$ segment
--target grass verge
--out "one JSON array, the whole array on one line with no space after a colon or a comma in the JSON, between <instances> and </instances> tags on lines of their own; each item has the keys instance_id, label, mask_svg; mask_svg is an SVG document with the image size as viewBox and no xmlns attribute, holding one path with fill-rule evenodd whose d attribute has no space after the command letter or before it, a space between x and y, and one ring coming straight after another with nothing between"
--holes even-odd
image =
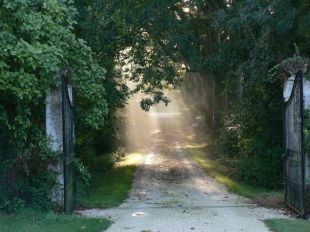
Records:
<instances>
[{"instance_id":1,"label":"grass verge","mask_svg":"<svg viewBox=\"0 0 310 232\"><path fill-rule=\"evenodd\" d=\"M128 194L133 182L135 172L136 168L139 163L141 159L142 155L138 153L131 153L133 154L126 155L121 161L116 163L111 170L107 173L94 173L92 179L88 194L84 196L81 196L78 200L80 207L85 208L104 208L115 207L121 204L124 200L128 198Z\"/></svg>"},{"instance_id":2,"label":"grass verge","mask_svg":"<svg viewBox=\"0 0 310 232\"><path fill-rule=\"evenodd\" d=\"M282 200L283 196L283 191L272 191L268 189L260 187L249 185L243 182L235 180L231 175L229 168L213 159L203 149L205 145L189 145L186 149L191 156L193 160L197 162L208 174L214 178L219 182L227 187L229 191L233 192L239 195L245 196L245 197L253 199L260 198L274 198Z\"/></svg>"},{"instance_id":3,"label":"grass verge","mask_svg":"<svg viewBox=\"0 0 310 232\"><path fill-rule=\"evenodd\" d=\"M110 226L111 222L106 219L100 218L88 218L82 217L75 215L66 215L51 213L44 213L39 211L31 210L24 210L21 212L16 214L10 215L4 214L0 214L0 231L3 232L53 232L77 232L81 231L94 232L100 232L106 230Z\"/></svg>"},{"instance_id":4,"label":"grass verge","mask_svg":"<svg viewBox=\"0 0 310 232\"><path fill-rule=\"evenodd\" d=\"M310 221L307 221L295 219L269 219L264 221L271 231L276 232L309 232L310 230Z\"/></svg>"}]
</instances>

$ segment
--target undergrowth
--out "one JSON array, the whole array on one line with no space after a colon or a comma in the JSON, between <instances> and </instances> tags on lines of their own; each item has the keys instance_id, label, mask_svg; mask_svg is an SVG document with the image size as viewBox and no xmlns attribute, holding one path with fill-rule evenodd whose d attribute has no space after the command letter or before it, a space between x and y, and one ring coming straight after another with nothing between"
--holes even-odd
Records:
<instances>
[{"instance_id":1,"label":"undergrowth","mask_svg":"<svg viewBox=\"0 0 310 232\"><path fill-rule=\"evenodd\" d=\"M139 153L134 153L127 155L113 165L111 169L107 172L103 171L96 171L92 173L92 180L90 186L85 188L83 194L79 195L78 201L79 207L86 208L103 208L114 207L119 205L127 198L133 182L135 172L141 156Z\"/></svg>"},{"instance_id":2,"label":"undergrowth","mask_svg":"<svg viewBox=\"0 0 310 232\"><path fill-rule=\"evenodd\" d=\"M282 190L272 189L256 185L251 185L240 179L234 174L234 169L228 165L229 161L228 160L222 161L213 157L205 151L203 146L188 146L186 150L191 156L207 173L218 181L223 184L231 191L237 194L253 199L258 197L267 196L274 195L272 196L282 197Z\"/></svg>"}]
</instances>

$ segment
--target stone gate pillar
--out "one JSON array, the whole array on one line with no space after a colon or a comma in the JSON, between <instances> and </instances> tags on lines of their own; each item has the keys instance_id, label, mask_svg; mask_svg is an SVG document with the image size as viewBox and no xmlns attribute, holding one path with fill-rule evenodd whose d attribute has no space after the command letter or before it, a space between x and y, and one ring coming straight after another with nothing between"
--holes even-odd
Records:
<instances>
[{"instance_id":1,"label":"stone gate pillar","mask_svg":"<svg viewBox=\"0 0 310 232\"><path fill-rule=\"evenodd\" d=\"M57 83L57 88L51 89L47 92L46 101L46 130L46 134L49 140L49 144L51 149L56 152L62 157L63 149L63 133L62 126L63 128L62 119L62 96L60 78L59 79L59 83ZM55 164L49 166L49 169L53 170L56 174L57 178L57 183L53 189L51 194L52 200L60 206L63 206L64 202L64 171L62 159L60 159L59 163Z\"/></svg>"}]
</instances>

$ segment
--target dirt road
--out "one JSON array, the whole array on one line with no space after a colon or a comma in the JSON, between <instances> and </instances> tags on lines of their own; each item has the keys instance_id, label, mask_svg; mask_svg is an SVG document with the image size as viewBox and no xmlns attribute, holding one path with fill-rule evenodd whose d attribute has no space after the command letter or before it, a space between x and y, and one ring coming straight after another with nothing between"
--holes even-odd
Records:
<instances>
[{"instance_id":1,"label":"dirt road","mask_svg":"<svg viewBox=\"0 0 310 232\"><path fill-rule=\"evenodd\" d=\"M262 220L267 218L284 217L281 212L260 207L250 203L250 201L242 197L227 192L225 188L211 178L193 161L190 158L183 148L183 140L187 135L177 125L175 116L161 114L156 116L160 118L156 130L149 134L149 143L142 150L144 156L143 161L137 171L133 187L131 191L129 199L117 208L104 210L96 209L87 210L82 212L85 215L95 217L109 217L115 222L109 229L110 232L120 232L124 231L133 232L151 231L154 232L177 232L188 231L211 232L222 232L226 231L233 232L262 232L269 231L264 224Z\"/></svg>"}]
</instances>

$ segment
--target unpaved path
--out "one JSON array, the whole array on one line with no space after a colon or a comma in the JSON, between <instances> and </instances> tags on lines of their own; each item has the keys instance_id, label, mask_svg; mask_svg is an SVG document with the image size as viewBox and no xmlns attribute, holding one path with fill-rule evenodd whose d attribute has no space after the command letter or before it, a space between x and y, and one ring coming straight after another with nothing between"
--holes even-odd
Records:
<instances>
[{"instance_id":1,"label":"unpaved path","mask_svg":"<svg viewBox=\"0 0 310 232\"><path fill-rule=\"evenodd\" d=\"M173 136L163 132L158 132L152 140L153 142L149 149L145 149L143 161L136 174L135 181L128 200L120 206L116 208L104 210L96 209L92 209L80 212L84 215L94 217L110 217L115 223L107 230L113 232L130 231L139 232L145 231L160 232L176 232L189 231L212 232L222 232L226 231L233 232L263 232L268 231L262 220L267 218L284 217L281 212L260 207L252 204L246 199L234 194L228 193L226 189L211 178L194 162L189 157L183 149L176 132Z\"/></svg>"}]
</instances>

